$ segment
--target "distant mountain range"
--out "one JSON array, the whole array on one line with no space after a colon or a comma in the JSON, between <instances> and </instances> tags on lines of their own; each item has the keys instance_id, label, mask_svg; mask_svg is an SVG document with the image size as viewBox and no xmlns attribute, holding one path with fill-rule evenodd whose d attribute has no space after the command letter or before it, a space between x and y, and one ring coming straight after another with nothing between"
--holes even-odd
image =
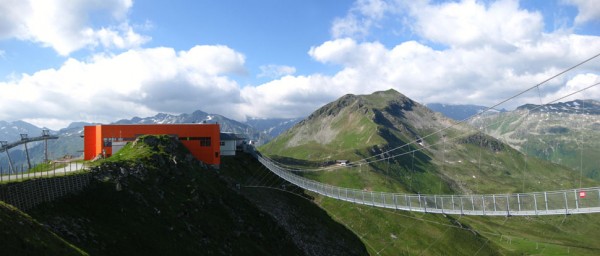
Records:
<instances>
[{"instance_id":1,"label":"distant mountain range","mask_svg":"<svg viewBox=\"0 0 600 256\"><path fill-rule=\"evenodd\" d=\"M600 161L597 157L600 153L600 102L595 100L574 100L543 105L527 104L518 107L512 111L492 111L467 122L473 126L482 128L488 134L531 156L567 166L575 170L583 170L583 175L600 181ZM474 105L454 105L433 103L427 105L431 109L455 120L461 121L486 109L486 107Z\"/></svg>"},{"instance_id":2,"label":"distant mountain range","mask_svg":"<svg viewBox=\"0 0 600 256\"><path fill-rule=\"evenodd\" d=\"M151 124L174 123L220 123L222 132L233 132L243 134L250 140L256 141L259 145L268 142L303 120L303 118L250 118L245 122L239 122L217 114L211 114L201 111L176 115L162 113L149 117L136 117L116 121L117 124ZM535 113L585 114L589 116L600 115L600 102L592 100L576 100L540 106L533 104L526 104L512 111L501 110L490 113L491 118L515 115L523 111L531 110L533 114L528 117L529 122L533 122L537 119ZM55 159L67 156L78 156L82 154L83 141L81 137L83 130L83 126L93 124L82 122L74 122L67 127L50 133L60 136L58 140L50 140L48 144L50 158ZM6 141L10 142L20 140L20 134L27 134L31 136L39 136L42 132L42 128L23 121L16 121L10 122L0 121L0 141ZM434 103L425 105L430 109L452 119L461 121L488 108L484 106L472 105L458 105ZM490 130L490 135L504 139L510 144L520 150L532 150L532 147L523 147L524 138L516 138L517 135L526 133L513 133L509 135L497 130ZM33 163L40 163L43 158L43 143L39 142L29 144L30 154ZM21 146L10 150L12 159L16 166L22 166L25 162L25 152ZM0 170L6 170L8 165L6 154L2 153L0 157ZM587 127L593 129L600 130L600 123L591 120ZM600 178L600 172L589 170L588 176ZM550 154L547 149L540 150L544 156ZM479 125L475 120L470 124ZM564 160L555 160L555 162L564 162Z\"/></svg>"},{"instance_id":3,"label":"distant mountain range","mask_svg":"<svg viewBox=\"0 0 600 256\"><path fill-rule=\"evenodd\" d=\"M134 117L130 119L124 119L113 122L116 124L162 124L185 123L219 123L222 132L231 132L244 135L248 140L252 140L259 144L263 144L269 141L301 120L303 118L294 118L286 119L282 118L268 119L250 119L245 123L236 121L217 114L211 114L201 111L196 111L190 114L187 113L176 115L161 113L151 117ZM58 135L59 139L48 141L48 148L50 159L55 159L72 156L76 157L82 155L83 145L83 127L87 125L93 125L92 123L80 122L73 122L68 127L55 131L51 131L51 134ZM0 141L6 141L11 142L20 140L20 134L23 133L32 136L40 136L43 129L31 124L23 121L5 122L0 120ZM42 142L28 144L32 163L38 163L42 162L44 149ZM21 167L25 165L26 159L24 148L20 146L10 150L11 158L15 166ZM0 155L0 170L6 171L8 167L8 162L5 152Z\"/></svg>"},{"instance_id":4,"label":"distant mountain range","mask_svg":"<svg viewBox=\"0 0 600 256\"><path fill-rule=\"evenodd\" d=\"M264 118L249 118L245 123L258 130L266 134L272 138L276 137L287 130L292 127L299 122L303 120L303 118L274 118L270 119Z\"/></svg>"},{"instance_id":5,"label":"distant mountain range","mask_svg":"<svg viewBox=\"0 0 600 256\"><path fill-rule=\"evenodd\" d=\"M540 113L556 113L577 114L600 115L600 102L595 100L573 100L575 101L562 102L544 105L527 104L519 107L518 106L517 110L529 110L533 112Z\"/></svg>"},{"instance_id":6,"label":"distant mountain range","mask_svg":"<svg viewBox=\"0 0 600 256\"><path fill-rule=\"evenodd\" d=\"M562 102L544 105L528 104L523 105L516 108L516 111L523 110L529 110L536 113L556 113L579 114L600 115L600 102L595 100L573 100L575 101ZM460 121L464 120L487 109L488 107L476 105L460 105L436 103L430 103L425 105L432 110L441 113L447 117ZM509 112L505 109L495 110L489 111L491 114Z\"/></svg>"},{"instance_id":7,"label":"distant mountain range","mask_svg":"<svg viewBox=\"0 0 600 256\"><path fill-rule=\"evenodd\" d=\"M476 105L459 105L436 103L430 103L425 106L436 112L442 113L444 115L455 120L460 121L464 120L472 116L488 109L488 107ZM498 111L494 110L493 112L506 112L505 108Z\"/></svg>"},{"instance_id":8,"label":"distant mountain range","mask_svg":"<svg viewBox=\"0 0 600 256\"><path fill-rule=\"evenodd\" d=\"M20 134L28 134L31 136L36 136L41 135L43 129L36 126L26 122L22 121L16 121L12 122L0 121L0 141L6 141L11 142L16 141L21 139Z\"/></svg>"},{"instance_id":9,"label":"distant mountain range","mask_svg":"<svg viewBox=\"0 0 600 256\"><path fill-rule=\"evenodd\" d=\"M567 166L577 171L583 170L583 175L600 181L600 129L600 102L593 100L577 100L544 105L527 104L519 107L513 111L502 113L487 115L469 121L470 124L476 127L482 127L486 133L509 144L513 147L531 156Z\"/></svg>"}]
</instances>

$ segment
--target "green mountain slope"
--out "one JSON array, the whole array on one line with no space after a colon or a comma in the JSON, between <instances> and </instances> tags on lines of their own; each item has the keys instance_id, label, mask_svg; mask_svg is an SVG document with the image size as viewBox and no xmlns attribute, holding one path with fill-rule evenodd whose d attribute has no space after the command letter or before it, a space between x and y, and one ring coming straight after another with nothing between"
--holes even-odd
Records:
<instances>
[{"instance_id":1,"label":"green mountain slope","mask_svg":"<svg viewBox=\"0 0 600 256\"><path fill-rule=\"evenodd\" d=\"M588 185L593 184L589 179L580 179L580 174L561 166L525 156L508 145L466 126L458 125L439 133L442 128L454 125L453 121L435 113L395 91L391 90L370 95L347 95L315 111L311 116L260 149L265 154L285 164L301 164L315 167L331 165L338 159L347 159L351 161L367 158L376 162L352 168L339 168L334 172L312 172L305 175L330 184L356 188L398 192L403 191L415 193L494 193L554 190L577 187L580 181ZM395 148L400 149L384 153Z\"/></svg>"},{"instance_id":2,"label":"green mountain slope","mask_svg":"<svg viewBox=\"0 0 600 256\"><path fill-rule=\"evenodd\" d=\"M311 197L294 186L284 186L285 182L267 170L257 161L249 155L242 154L235 157L223 158L221 172L233 186L239 187L238 192L256 205L263 211L275 218L282 227L290 233L295 243L308 255L366 255L367 251L361 240L346 227L337 222L327 212L320 208L313 202ZM270 186L263 186L265 181L269 181Z\"/></svg>"},{"instance_id":3,"label":"green mountain slope","mask_svg":"<svg viewBox=\"0 0 600 256\"><path fill-rule=\"evenodd\" d=\"M509 193L554 190L596 185L593 181L580 177L579 173L559 165L527 157L507 144L466 126L458 125L395 91L391 90L367 95L347 95L323 107L282 135L260 148L261 153L285 164L307 168L312 168L333 165L336 159L347 159L358 164L363 163L360 159L367 158L374 162L346 168L332 168L321 171L306 172L301 175L329 184L365 190L416 193L466 194L473 193ZM578 230L576 224L585 222L600 223L600 218L596 216L570 216L566 222L556 222L556 218L514 218L507 219L495 217L480 218L422 214L398 212L361 206L316 196L316 202L361 237L371 254L396 255L400 254L455 255L536 254L535 248L531 250L532 241L537 241L538 250L540 242L560 245L540 254L548 254L552 251L581 246L578 253L594 255L599 252L594 243L585 237L600 235L599 231L592 229ZM554 234L567 226L572 233L568 235ZM510 237L516 243L503 243L505 237ZM441 132L435 132L450 125L454 126ZM401 146L410 142L417 142L405 147ZM382 153L399 147L391 153ZM390 154L398 156L387 159Z\"/></svg>"},{"instance_id":4,"label":"green mountain slope","mask_svg":"<svg viewBox=\"0 0 600 256\"><path fill-rule=\"evenodd\" d=\"M579 172L583 171L583 175L596 180L600 180L600 139L600 102L590 101L580 101L552 104L545 106L525 105L514 111L483 116L469 121L473 126L483 127L485 132L531 156L548 161L570 167L572 169Z\"/></svg>"},{"instance_id":5,"label":"green mountain slope","mask_svg":"<svg viewBox=\"0 0 600 256\"><path fill-rule=\"evenodd\" d=\"M28 215L24 213L12 206L0 201L0 241L2 241L0 248L0 255L12 255L16 256L21 255L86 255L88 254L62 239L35 220Z\"/></svg>"}]
</instances>

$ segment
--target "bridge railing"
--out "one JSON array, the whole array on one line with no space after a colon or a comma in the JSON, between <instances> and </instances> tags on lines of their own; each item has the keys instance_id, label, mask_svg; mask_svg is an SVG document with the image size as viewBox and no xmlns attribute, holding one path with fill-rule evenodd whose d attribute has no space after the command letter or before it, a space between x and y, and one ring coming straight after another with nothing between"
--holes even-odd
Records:
<instances>
[{"instance_id":1,"label":"bridge railing","mask_svg":"<svg viewBox=\"0 0 600 256\"><path fill-rule=\"evenodd\" d=\"M257 159L272 172L287 181L304 189L329 197L359 204L401 210L431 213L473 215L508 216L548 215L569 214L594 213L600 212L600 187L585 188L554 191L508 194L439 195L419 194L405 194L381 192L338 187L322 183L299 176L255 153Z\"/></svg>"}]
</instances>

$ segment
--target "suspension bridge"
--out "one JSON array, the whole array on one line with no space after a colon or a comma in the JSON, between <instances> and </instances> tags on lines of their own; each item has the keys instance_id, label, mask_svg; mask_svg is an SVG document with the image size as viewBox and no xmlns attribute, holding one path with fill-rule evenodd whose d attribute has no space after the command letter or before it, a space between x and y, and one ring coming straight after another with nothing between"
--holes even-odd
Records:
<instances>
[{"instance_id":1,"label":"suspension bridge","mask_svg":"<svg viewBox=\"0 0 600 256\"><path fill-rule=\"evenodd\" d=\"M348 202L376 207L399 210L428 213L488 216L521 216L554 215L587 214L600 212L600 187L512 194L486 194L452 195L410 194L380 192L338 187L319 182L296 175L286 168L279 165L270 159L256 153L255 156L267 169L281 178L303 189L311 191L324 196Z\"/></svg>"},{"instance_id":2,"label":"suspension bridge","mask_svg":"<svg viewBox=\"0 0 600 256\"><path fill-rule=\"evenodd\" d=\"M576 188L572 189L509 194L479 194L457 195L413 194L407 194L371 191L334 186L305 178L296 174L297 172L316 171L312 169L293 169L278 163L269 158L262 155L258 152L253 152L254 157L270 171L284 180L301 188L328 197L348 202L376 207L399 210L428 213L485 216L525 216L581 214L600 213L600 187ZM436 144L396 154L391 153L419 140L415 140L402 146L391 149L375 156L359 160L357 164L350 165L366 165L413 153L430 147ZM596 83L583 89L587 89L600 84ZM317 170L330 170L337 167L331 167ZM531 110L532 112L545 105L541 105ZM574 93L559 98L561 99L573 95Z\"/></svg>"},{"instance_id":3,"label":"suspension bridge","mask_svg":"<svg viewBox=\"0 0 600 256\"><path fill-rule=\"evenodd\" d=\"M331 198L348 202L382 208L425 213L488 216L526 216L583 214L600 213L600 187L576 188L571 189L509 194L478 194L456 195L414 194L391 193L371 191L334 186L305 178L294 173L300 171L310 171L312 170L291 169L275 162L253 150L253 156L270 171L284 180L301 188ZM388 150L377 155L358 160L361 165L387 160L419 151L427 147L392 155L391 152L419 142L428 137L439 134L470 119L480 116L489 111L497 108L502 104L535 89L539 90L540 86L557 77L566 73L599 56L598 54L553 76L475 115L398 147ZM586 87L529 110L526 115L531 112L550 104L582 92L600 84L599 81ZM489 126L498 124L489 124Z\"/></svg>"},{"instance_id":4,"label":"suspension bridge","mask_svg":"<svg viewBox=\"0 0 600 256\"><path fill-rule=\"evenodd\" d=\"M319 182L294 174L298 172L315 171L314 169L299 169L289 168L266 157L257 152L253 152L254 157L270 171L286 181L306 190L328 197L353 203L390 209L428 213L488 216L525 216L587 214L600 212L600 187L576 188L572 189L509 194L479 194L457 195L409 194L370 191L340 187ZM356 164L352 164L348 167L370 164L413 153L430 147L436 144L396 154L390 153L408 145L409 143L402 146L391 149L376 156L358 160ZM329 170L341 167L324 168L315 170ZM530 110L533 111L544 106L544 104ZM559 99L574 95L572 93ZM596 83L583 89L600 84Z\"/></svg>"}]
</instances>

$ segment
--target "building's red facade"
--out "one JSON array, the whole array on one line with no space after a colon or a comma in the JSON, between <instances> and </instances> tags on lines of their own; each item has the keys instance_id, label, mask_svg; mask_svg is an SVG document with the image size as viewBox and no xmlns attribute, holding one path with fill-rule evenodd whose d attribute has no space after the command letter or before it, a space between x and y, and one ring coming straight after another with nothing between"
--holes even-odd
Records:
<instances>
[{"instance_id":1,"label":"building's red facade","mask_svg":"<svg viewBox=\"0 0 600 256\"><path fill-rule=\"evenodd\" d=\"M218 124L137 124L133 125L106 125L84 126L84 160L90 160L103 153L107 158L113 154L113 144L120 144L124 142L132 141L140 135L170 135L179 139L191 152L197 159L209 165L218 166L220 163L220 129Z\"/></svg>"}]
</instances>

